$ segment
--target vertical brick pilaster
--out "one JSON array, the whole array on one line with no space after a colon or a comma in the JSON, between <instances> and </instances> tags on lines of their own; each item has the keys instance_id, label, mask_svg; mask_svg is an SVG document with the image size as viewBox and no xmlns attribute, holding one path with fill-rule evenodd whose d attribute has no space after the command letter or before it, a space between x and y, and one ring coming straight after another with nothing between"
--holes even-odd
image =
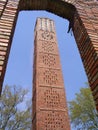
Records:
<instances>
[{"instance_id":1,"label":"vertical brick pilaster","mask_svg":"<svg viewBox=\"0 0 98 130\"><path fill-rule=\"evenodd\" d=\"M4 78L5 73L8 60L8 58L11 46L12 39L14 31L17 18L18 13L18 9L19 1L17 0L18 1L10 0L0 0L0 93L1 95L2 86Z\"/></svg>"},{"instance_id":2,"label":"vertical brick pilaster","mask_svg":"<svg viewBox=\"0 0 98 130\"><path fill-rule=\"evenodd\" d=\"M35 34L35 39L34 44L35 44L34 63L34 71L33 77L34 75L33 84L33 126L33 130L70 130L70 125L68 116L68 112L67 105L65 97L64 85L62 75L60 62L58 49L57 44L56 35L54 26L54 22L52 20L45 18L38 18L36 23Z\"/></svg>"},{"instance_id":3,"label":"vertical brick pilaster","mask_svg":"<svg viewBox=\"0 0 98 130\"><path fill-rule=\"evenodd\" d=\"M90 86L95 102L97 110L98 110L98 6L97 8L98 4L91 3L87 2L89 3L82 5L81 3L81 6L77 8L78 12L76 12L74 19L74 26L73 28L74 34L78 48L84 65Z\"/></svg>"}]
</instances>

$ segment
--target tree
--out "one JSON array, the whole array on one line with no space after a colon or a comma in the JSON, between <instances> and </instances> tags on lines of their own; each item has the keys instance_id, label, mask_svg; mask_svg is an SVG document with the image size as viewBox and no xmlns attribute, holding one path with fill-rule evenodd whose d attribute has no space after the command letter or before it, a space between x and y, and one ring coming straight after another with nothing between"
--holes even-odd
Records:
<instances>
[{"instance_id":1,"label":"tree","mask_svg":"<svg viewBox=\"0 0 98 130\"><path fill-rule=\"evenodd\" d=\"M95 107L95 103L94 103L90 88L86 88L88 87L84 88L81 88L79 93L76 93L76 98L73 100L69 102L69 108L71 120L72 126L76 128L78 130L98 130L98 114Z\"/></svg>"},{"instance_id":2,"label":"tree","mask_svg":"<svg viewBox=\"0 0 98 130\"><path fill-rule=\"evenodd\" d=\"M13 87L5 86L5 87L2 93L1 97L0 101L1 99L0 106L0 130L30 130L31 126L31 105L24 107L24 109L22 109L25 104L26 104L25 101L25 96L27 95L28 91L24 89L14 86Z\"/></svg>"}]
</instances>

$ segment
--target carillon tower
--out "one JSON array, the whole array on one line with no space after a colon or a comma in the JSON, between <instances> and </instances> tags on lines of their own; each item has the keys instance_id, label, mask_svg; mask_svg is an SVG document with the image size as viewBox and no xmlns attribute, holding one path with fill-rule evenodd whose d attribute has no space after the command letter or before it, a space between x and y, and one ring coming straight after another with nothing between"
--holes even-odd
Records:
<instances>
[{"instance_id":1,"label":"carillon tower","mask_svg":"<svg viewBox=\"0 0 98 130\"><path fill-rule=\"evenodd\" d=\"M34 51L34 56L33 83L33 99L32 97L33 103L33 117L32 121L33 125L33 130L70 130L70 125L69 121L67 105L65 95L64 85L61 68L59 55L57 42L55 28L54 23L51 19L45 18L38 18L36 22L35 30Z\"/></svg>"}]
</instances>

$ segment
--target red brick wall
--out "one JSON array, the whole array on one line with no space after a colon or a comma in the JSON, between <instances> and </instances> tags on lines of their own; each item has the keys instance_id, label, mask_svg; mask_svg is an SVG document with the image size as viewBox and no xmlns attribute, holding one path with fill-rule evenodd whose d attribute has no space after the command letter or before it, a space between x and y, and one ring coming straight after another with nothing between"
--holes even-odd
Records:
<instances>
[{"instance_id":1,"label":"red brick wall","mask_svg":"<svg viewBox=\"0 0 98 130\"><path fill-rule=\"evenodd\" d=\"M88 77L88 79L92 93L93 94L96 106L97 111L98 109L98 7L97 9L98 3L94 4L93 2L88 2L86 3L81 3L77 6L77 10L74 17L74 23L73 30L77 45L79 49L79 50L86 73Z\"/></svg>"},{"instance_id":2,"label":"red brick wall","mask_svg":"<svg viewBox=\"0 0 98 130\"><path fill-rule=\"evenodd\" d=\"M0 18L0 92L1 94L2 86L3 82L6 69L6 67L7 63L10 50L12 39L12 38L14 31L16 21L18 9L18 5L19 1L17 0L16 2L13 0L8 0L8 2L6 3L7 0L0 0L0 15L1 13Z\"/></svg>"}]
</instances>

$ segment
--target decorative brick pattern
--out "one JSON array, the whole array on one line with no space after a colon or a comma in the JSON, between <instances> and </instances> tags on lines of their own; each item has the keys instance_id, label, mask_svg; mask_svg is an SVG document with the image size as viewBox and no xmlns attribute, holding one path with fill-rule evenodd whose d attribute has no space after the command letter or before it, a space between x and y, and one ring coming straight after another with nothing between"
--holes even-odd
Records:
<instances>
[{"instance_id":1,"label":"decorative brick pattern","mask_svg":"<svg viewBox=\"0 0 98 130\"><path fill-rule=\"evenodd\" d=\"M38 118L38 122L39 120L38 124L37 122L38 130L40 129L47 130L69 130L70 129L68 123L67 124L68 120L66 117L67 117L66 112L67 111L59 111L61 112L57 111L45 111L43 110L41 111L37 114Z\"/></svg>"},{"instance_id":2,"label":"decorative brick pattern","mask_svg":"<svg viewBox=\"0 0 98 130\"><path fill-rule=\"evenodd\" d=\"M41 130L39 129L46 130L62 130L67 129L65 130L70 130L69 120L68 115L67 105L65 97L64 86L61 69L59 57L59 53L58 53L56 37L55 30L52 29L52 32L50 28L49 30L49 26L53 28L54 28L54 22L51 20L47 18L38 18L36 23L35 34L35 43L34 43L36 47L35 48L35 54L36 56L34 60L34 64L37 63L34 66L34 70L36 70L34 73L35 76L33 76L37 79L34 83L35 78L33 81L34 85L34 89L37 91L33 91L33 130ZM40 31L42 28L41 28L41 24L45 25L43 26L44 31ZM50 22L50 20L53 24L51 26ZM46 25L48 25L48 29L46 33L47 26ZM35 118L36 120L36 124L34 124ZM34 125L36 125L36 128L34 128ZM34 106L35 104L36 106L36 107ZM44 22L46 23L41 23ZM35 84L36 81L36 86Z\"/></svg>"},{"instance_id":3,"label":"decorative brick pattern","mask_svg":"<svg viewBox=\"0 0 98 130\"><path fill-rule=\"evenodd\" d=\"M53 54L54 52L54 54L58 53L58 50L55 42L51 42L51 43L48 41L39 41L38 46L38 48L39 52L52 53Z\"/></svg>"},{"instance_id":4,"label":"decorative brick pattern","mask_svg":"<svg viewBox=\"0 0 98 130\"><path fill-rule=\"evenodd\" d=\"M42 68L40 68L39 73L39 84L43 85L47 85L58 86L59 87L63 85L62 75L61 74L61 70L59 69L60 70L56 69Z\"/></svg>"},{"instance_id":5,"label":"decorative brick pattern","mask_svg":"<svg viewBox=\"0 0 98 130\"><path fill-rule=\"evenodd\" d=\"M38 105L39 103L38 107L42 108L51 109L59 109L57 108L61 109L65 107L66 107L65 104L65 96L64 89L58 88L60 87L56 88L58 87L54 87L46 86L48 87L44 86L39 86L37 93L38 95Z\"/></svg>"},{"instance_id":6,"label":"decorative brick pattern","mask_svg":"<svg viewBox=\"0 0 98 130\"><path fill-rule=\"evenodd\" d=\"M50 53L40 53L39 56L38 60L39 66L44 66L48 68L56 68L54 67L59 68L60 67L60 63L59 58L57 61L57 55L54 55Z\"/></svg>"}]
</instances>

